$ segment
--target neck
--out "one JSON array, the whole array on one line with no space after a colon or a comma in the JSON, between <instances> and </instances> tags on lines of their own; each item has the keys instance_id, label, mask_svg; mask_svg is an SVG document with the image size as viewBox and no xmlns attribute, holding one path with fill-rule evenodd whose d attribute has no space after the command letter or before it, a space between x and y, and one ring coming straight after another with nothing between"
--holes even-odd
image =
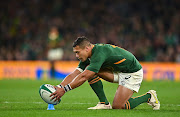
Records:
<instances>
[{"instance_id":1,"label":"neck","mask_svg":"<svg viewBox=\"0 0 180 117\"><path fill-rule=\"evenodd\" d=\"M89 53L89 58L91 58L92 52L93 47L94 49L94 45L92 43L90 49L91 47L91 49Z\"/></svg>"}]
</instances>

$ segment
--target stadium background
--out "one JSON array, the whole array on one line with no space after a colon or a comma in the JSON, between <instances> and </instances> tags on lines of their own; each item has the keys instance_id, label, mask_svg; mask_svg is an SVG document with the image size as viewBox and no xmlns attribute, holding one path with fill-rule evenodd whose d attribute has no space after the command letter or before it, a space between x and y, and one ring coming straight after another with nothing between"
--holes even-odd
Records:
<instances>
[{"instance_id":1,"label":"stadium background","mask_svg":"<svg viewBox=\"0 0 180 117\"><path fill-rule=\"evenodd\" d=\"M1 116L13 116L18 112L23 116L46 116L51 114L41 110L46 110L47 105L38 102L42 101L37 93L40 85L44 83L51 83L55 85L76 68L79 63L72 50L72 42L79 36L85 36L89 38L92 43L107 43L119 46L133 53L142 64L144 71L144 84L141 89L140 93L144 92L150 88L158 90L162 105L162 111L156 112L142 110L149 107L144 106L138 107L139 111L130 111L132 112L120 111L123 116L135 116L140 114L139 110L144 116L153 115L166 116L171 115L178 116L179 112L179 98L180 64L180 0L150 0L146 1L142 0L62 0L6 0L0 2L0 89L0 103ZM72 91L72 95L64 99L65 103L63 103L58 107L61 113L71 113L77 116L91 116L92 113L83 109L88 107L89 100L93 99L91 106L95 105L97 101L96 97L93 92L91 93L89 88L83 85L79 90ZM110 89L115 90L116 86L103 82L105 91L114 95ZM113 116L114 112L117 116L118 111L111 111L111 115L104 111L95 111L94 114L107 114L103 116ZM80 105L69 106L65 104L67 102L72 104L77 101L85 103L86 105ZM90 96L83 96L87 91ZM70 107L74 107L80 110L74 110ZM105 86L112 86L112 88L108 88ZM109 97L111 102L113 97ZM55 112L51 115L59 114ZM89 115L84 114L86 111ZM93 96L91 99L89 97Z\"/></svg>"},{"instance_id":2,"label":"stadium background","mask_svg":"<svg viewBox=\"0 0 180 117\"><path fill-rule=\"evenodd\" d=\"M117 45L126 49L134 54L140 62L151 62L145 65L145 71L154 72L148 74L160 74L155 76L158 80L164 78L174 80L174 79L179 80L180 76L179 64L180 60L180 7L179 9L180 3L178 0L153 0L149 1L137 0L115 0L111 3L109 0L89 1L79 0L73 1L75 0L35 0L29 1L19 0L18 2L14 0L7 0L2 2L1 3L0 20L1 18L0 33L0 59L1 63L0 72L0 78L9 78L25 76L27 78L35 74L30 71L36 72L36 78L41 76L42 72L47 73L51 70L55 72L53 76L58 78L57 73L61 74L60 78L74 70L71 68L64 70L64 66L62 67L59 61L67 61L67 64L62 64L68 67L68 62L77 60L72 50L72 43L77 37L83 35L89 38L94 43L108 43ZM19 61L29 61L33 61L30 63L23 62L24 67L19 67ZM166 69L166 62L172 62L170 69ZM54 54L49 54L52 49L57 50ZM29 64L35 65L34 68L28 68ZM37 61L40 61L46 64L38 65ZM162 63L155 64L152 62L160 62ZM158 65L155 69L151 66ZM45 76L51 77L51 71L50 74ZM44 62L50 61L50 66L49 64ZM154 75L148 75L148 77L154 76ZM1 62L6 62L5 65ZM73 66L77 65L76 62ZM13 62L8 62L9 61L15 61Z\"/></svg>"}]
</instances>

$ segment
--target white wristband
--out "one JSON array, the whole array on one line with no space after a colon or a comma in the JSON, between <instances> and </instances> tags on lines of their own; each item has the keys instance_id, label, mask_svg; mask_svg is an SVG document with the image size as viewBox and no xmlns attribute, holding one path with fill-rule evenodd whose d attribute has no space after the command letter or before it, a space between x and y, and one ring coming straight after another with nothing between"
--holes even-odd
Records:
<instances>
[{"instance_id":1,"label":"white wristband","mask_svg":"<svg viewBox=\"0 0 180 117\"><path fill-rule=\"evenodd\" d=\"M62 88L64 87L60 84L58 85L55 86L61 88Z\"/></svg>"},{"instance_id":2,"label":"white wristband","mask_svg":"<svg viewBox=\"0 0 180 117\"><path fill-rule=\"evenodd\" d=\"M64 87L65 92L67 92L73 89L71 87L69 84L65 86Z\"/></svg>"}]
</instances>

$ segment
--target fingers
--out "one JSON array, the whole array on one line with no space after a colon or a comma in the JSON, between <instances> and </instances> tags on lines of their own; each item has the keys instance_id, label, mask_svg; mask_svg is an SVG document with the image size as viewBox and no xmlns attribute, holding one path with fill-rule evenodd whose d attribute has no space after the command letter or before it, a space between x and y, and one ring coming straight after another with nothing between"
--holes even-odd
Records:
<instances>
[{"instance_id":1,"label":"fingers","mask_svg":"<svg viewBox=\"0 0 180 117\"><path fill-rule=\"evenodd\" d=\"M59 94L54 94L52 98L51 99L52 101L55 97L54 103L56 101L59 96L57 95ZM50 95L50 97L51 97L51 96Z\"/></svg>"},{"instance_id":2,"label":"fingers","mask_svg":"<svg viewBox=\"0 0 180 117\"><path fill-rule=\"evenodd\" d=\"M54 102L58 100L59 101L61 97L60 95L59 97L57 93L56 95L55 95L50 99L53 100L55 98Z\"/></svg>"},{"instance_id":3,"label":"fingers","mask_svg":"<svg viewBox=\"0 0 180 117\"><path fill-rule=\"evenodd\" d=\"M52 100L55 98L54 102L57 101L57 100L60 101L60 98L62 97L60 89L58 90L58 87L55 86L53 86L56 90L54 93L51 94L50 97L52 97L51 100ZM53 96L53 97L52 96Z\"/></svg>"},{"instance_id":4,"label":"fingers","mask_svg":"<svg viewBox=\"0 0 180 117\"><path fill-rule=\"evenodd\" d=\"M58 100L59 101L60 100L60 96L57 96L55 100L54 101L54 102Z\"/></svg>"},{"instance_id":5,"label":"fingers","mask_svg":"<svg viewBox=\"0 0 180 117\"><path fill-rule=\"evenodd\" d=\"M52 100L57 97L57 94L51 95L54 96L50 99ZM51 96L50 95L50 97L51 97Z\"/></svg>"},{"instance_id":6,"label":"fingers","mask_svg":"<svg viewBox=\"0 0 180 117\"><path fill-rule=\"evenodd\" d=\"M52 86L56 89L58 88L56 86Z\"/></svg>"},{"instance_id":7,"label":"fingers","mask_svg":"<svg viewBox=\"0 0 180 117\"><path fill-rule=\"evenodd\" d=\"M54 96L53 95L57 94L56 90L54 93L50 93L52 94L48 97Z\"/></svg>"},{"instance_id":8,"label":"fingers","mask_svg":"<svg viewBox=\"0 0 180 117\"><path fill-rule=\"evenodd\" d=\"M57 93L58 92L55 92L51 94L50 97L53 96L51 99L52 101L55 97L56 99L54 101L55 103L56 100L60 100L61 95L60 97Z\"/></svg>"},{"instance_id":9,"label":"fingers","mask_svg":"<svg viewBox=\"0 0 180 117\"><path fill-rule=\"evenodd\" d=\"M50 95L50 97L58 93L56 91ZM54 86L53 86L56 90L58 88Z\"/></svg>"}]
</instances>

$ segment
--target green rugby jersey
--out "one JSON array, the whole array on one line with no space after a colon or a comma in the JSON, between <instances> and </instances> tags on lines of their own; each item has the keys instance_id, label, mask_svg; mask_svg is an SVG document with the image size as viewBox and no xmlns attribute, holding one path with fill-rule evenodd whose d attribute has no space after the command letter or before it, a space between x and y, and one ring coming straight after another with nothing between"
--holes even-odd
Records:
<instances>
[{"instance_id":1,"label":"green rugby jersey","mask_svg":"<svg viewBox=\"0 0 180 117\"><path fill-rule=\"evenodd\" d=\"M93 49L92 50L92 54L91 58L89 58L85 61L84 62L80 61L78 68L82 69L83 70L87 69L88 70L98 73L100 71L98 70L108 69L112 70L114 72L131 73L135 72L141 69L142 67L138 61L133 54L124 49L117 46L112 45L108 44L95 44Z\"/></svg>"}]
</instances>

